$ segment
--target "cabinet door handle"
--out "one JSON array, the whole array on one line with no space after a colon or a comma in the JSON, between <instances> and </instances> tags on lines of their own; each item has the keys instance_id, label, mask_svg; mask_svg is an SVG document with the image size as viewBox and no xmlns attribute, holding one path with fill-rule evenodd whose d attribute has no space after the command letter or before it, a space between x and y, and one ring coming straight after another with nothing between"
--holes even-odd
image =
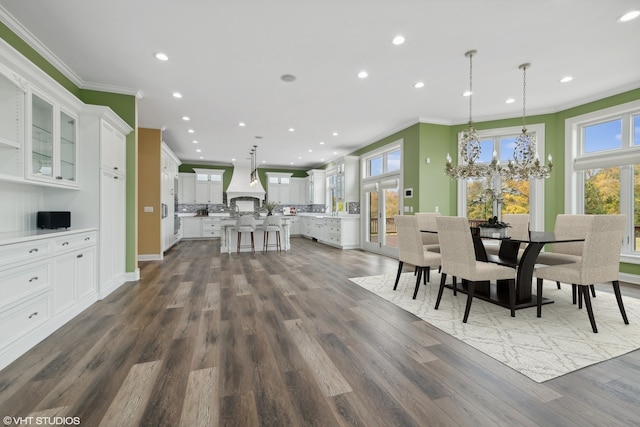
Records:
<instances>
[{"instance_id":1,"label":"cabinet door handle","mask_svg":"<svg viewBox=\"0 0 640 427\"><path fill-rule=\"evenodd\" d=\"M35 312L28 316L29 319L33 318L33 317L38 315L38 312Z\"/></svg>"},{"instance_id":2,"label":"cabinet door handle","mask_svg":"<svg viewBox=\"0 0 640 427\"><path fill-rule=\"evenodd\" d=\"M38 252L38 249L36 248L29 250L29 253L34 253Z\"/></svg>"},{"instance_id":3,"label":"cabinet door handle","mask_svg":"<svg viewBox=\"0 0 640 427\"><path fill-rule=\"evenodd\" d=\"M119 177L115 176L114 179L117 180L118 178Z\"/></svg>"},{"instance_id":4,"label":"cabinet door handle","mask_svg":"<svg viewBox=\"0 0 640 427\"><path fill-rule=\"evenodd\" d=\"M88 237L87 237L83 240L88 241L92 238Z\"/></svg>"},{"instance_id":5,"label":"cabinet door handle","mask_svg":"<svg viewBox=\"0 0 640 427\"><path fill-rule=\"evenodd\" d=\"M78 256L77 254L77 258L82 258L83 256L83 254L79 254Z\"/></svg>"},{"instance_id":6,"label":"cabinet door handle","mask_svg":"<svg viewBox=\"0 0 640 427\"><path fill-rule=\"evenodd\" d=\"M61 176L56 176L57 181L58 180L62 180L64 178Z\"/></svg>"},{"instance_id":7,"label":"cabinet door handle","mask_svg":"<svg viewBox=\"0 0 640 427\"><path fill-rule=\"evenodd\" d=\"M37 280L40 278L37 276L36 276L32 277L32 278L28 280L28 282L32 282Z\"/></svg>"},{"instance_id":8,"label":"cabinet door handle","mask_svg":"<svg viewBox=\"0 0 640 427\"><path fill-rule=\"evenodd\" d=\"M69 242L66 241L62 243L62 246L66 246L69 245Z\"/></svg>"},{"instance_id":9,"label":"cabinet door handle","mask_svg":"<svg viewBox=\"0 0 640 427\"><path fill-rule=\"evenodd\" d=\"M115 170L118 170L118 167L116 166L115 165L113 169Z\"/></svg>"}]
</instances>

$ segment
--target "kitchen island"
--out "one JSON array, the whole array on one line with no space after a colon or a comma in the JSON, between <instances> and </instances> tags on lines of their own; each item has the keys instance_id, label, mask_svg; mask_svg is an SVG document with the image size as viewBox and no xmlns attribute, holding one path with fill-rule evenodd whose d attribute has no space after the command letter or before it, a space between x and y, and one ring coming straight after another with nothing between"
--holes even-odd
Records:
<instances>
[{"instance_id":1,"label":"kitchen island","mask_svg":"<svg viewBox=\"0 0 640 427\"><path fill-rule=\"evenodd\" d=\"M237 236L236 218L223 218L221 220L220 253L235 253L237 250ZM282 231L280 234L282 250L286 251L290 250L290 229L291 217L282 216ZM264 216L256 220L256 228L254 232L254 244L256 252L261 252L263 248L264 238L263 228ZM242 245L248 244L250 241L249 233L242 233ZM275 232L269 233L269 244L275 243ZM241 247L240 252L251 252L251 247ZM275 247L270 247L269 250L275 250Z\"/></svg>"}]
</instances>

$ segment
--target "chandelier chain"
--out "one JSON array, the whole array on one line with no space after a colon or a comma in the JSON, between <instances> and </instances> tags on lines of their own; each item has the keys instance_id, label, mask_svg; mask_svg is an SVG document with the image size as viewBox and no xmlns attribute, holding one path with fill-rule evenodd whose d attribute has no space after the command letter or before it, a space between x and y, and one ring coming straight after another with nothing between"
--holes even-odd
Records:
<instances>
[{"instance_id":1,"label":"chandelier chain","mask_svg":"<svg viewBox=\"0 0 640 427\"><path fill-rule=\"evenodd\" d=\"M527 65L529 64L525 64L522 66L523 72L523 111L522 115L523 119L523 132L526 132L526 125L525 121L526 111L526 73Z\"/></svg>"}]
</instances>

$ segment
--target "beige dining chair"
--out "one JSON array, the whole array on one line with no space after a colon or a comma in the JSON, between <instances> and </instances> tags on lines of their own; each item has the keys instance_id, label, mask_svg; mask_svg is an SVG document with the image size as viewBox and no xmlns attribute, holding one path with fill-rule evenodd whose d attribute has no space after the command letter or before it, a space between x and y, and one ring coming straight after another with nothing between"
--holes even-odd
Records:
<instances>
[{"instance_id":1,"label":"beige dining chair","mask_svg":"<svg viewBox=\"0 0 640 427\"><path fill-rule=\"evenodd\" d=\"M527 240L529 237L529 214L502 214L502 221L510 225L507 231L507 235L512 238L522 240ZM494 245L486 245L485 250L488 255L498 255L501 247ZM522 255L524 250L522 247L518 252L518 260Z\"/></svg>"},{"instance_id":2,"label":"beige dining chair","mask_svg":"<svg viewBox=\"0 0 640 427\"><path fill-rule=\"evenodd\" d=\"M557 214L554 229L554 234L557 239L566 239L577 238L584 239L591 226L593 215L567 214ZM582 256L584 243L582 240L578 242L572 242L558 243L551 245L550 251L541 252L536 259L536 264L552 265L556 265L579 262ZM590 288L593 297L596 297L595 289L592 285ZM573 287L573 302L575 305L577 297ZM561 289L561 282L557 280L556 284L558 289Z\"/></svg>"},{"instance_id":3,"label":"beige dining chair","mask_svg":"<svg viewBox=\"0 0 640 427\"><path fill-rule=\"evenodd\" d=\"M424 248L417 218L413 215L394 215L398 240L399 264L396 278L393 289L396 290L403 267L404 262L417 267L416 283L412 299L416 299L420 284L421 277L425 285L430 278L430 268L440 267L440 261L441 257L439 253L429 251Z\"/></svg>"},{"instance_id":4,"label":"beige dining chair","mask_svg":"<svg viewBox=\"0 0 640 427\"><path fill-rule=\"evenodd\" d=\"M439 252L439 241L437 231L437 227L435 219L437 216L441 216L439 212L419 212L414 214L414 215L418 220L419 229L432 231L434 232L426 232L422 231L422 242L425 249L435 252Z\"/></svg>"},{"instance_id":5,"label":"beige dining chair","mask_svg":"<svg viewBox=\"0 0 640 427\"><path fill-rule=\"evenodd\" d=\"M492 263L477 260L468 220L463 217L451 217L444 216L436 218L440 243L442 261L441 278L435 309L439 307L445 285L447 275L453 276L453 292L456 296L456 277L468 282L466 307L463 319L463 323L467 322L474 295L475 287L478 282L486 282L502 280L506 281L509 289L509 300L511 316L515 318L515 285L516 269Z\"/></svg>"},{"instance_id":6,"label":"beige dining chair","mask_svg":"<svg viewBox=\"0 0 640 427\"><path fill-rule=\"evenodd\" d=\"M625 324L629 323L625 311L620 291L619 280L620 255L626 219L626 215L592 215L591 224L584 240L582 255L577 262L536 268L535 273L537 280L537 317L541 317L543 283L544 279L569 283L578 290L578 297L580 302L584 301L592 328L594 333L598 333L593 313L590 295L588 287L596 283L611 282L622 317Z\"/></svg>"}]
</instances>

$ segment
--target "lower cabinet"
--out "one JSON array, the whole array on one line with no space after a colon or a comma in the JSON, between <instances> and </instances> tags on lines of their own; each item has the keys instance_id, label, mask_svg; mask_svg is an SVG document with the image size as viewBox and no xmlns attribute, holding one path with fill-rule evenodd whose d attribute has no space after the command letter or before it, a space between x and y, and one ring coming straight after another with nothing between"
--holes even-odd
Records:
<instances>
[{"instance_id":1,"label":"lower cabinet","mask_svg":"<svg viewBox=\"0 0 640 427\"><path fill-rule=\"evenodd\" d=\"M182 219L183 239L196 238L219 238L221 235L221 217L183 217Z\"/></svg>"},{"instance_id":2,"label":"lower cabinet","mask_svg":"<svg viewBox=\"0 0 640 427\"><path fill-rule=\"evenodd\" d=\"M0 253L7 256L0 259L0 351L0 369L3 368L98 299L97 286L97 232L93 230L80 230L76 232L68 231L32 236L29 241L4 243L0 240Z\"/></svg>"},{"instance_id":3,"label":"lower cabinet","mask_svg":"<svg viewBox=\"0 0 640 427\"><path fill-rule=\"evenodd\" d=\"M345 249L354 249L360 247L360 217L325 217L321 216L315 217L310 217L302 216L300 219L299 234L305 237L315 239L319 242Z\"/></svg>"}]
</instances>

